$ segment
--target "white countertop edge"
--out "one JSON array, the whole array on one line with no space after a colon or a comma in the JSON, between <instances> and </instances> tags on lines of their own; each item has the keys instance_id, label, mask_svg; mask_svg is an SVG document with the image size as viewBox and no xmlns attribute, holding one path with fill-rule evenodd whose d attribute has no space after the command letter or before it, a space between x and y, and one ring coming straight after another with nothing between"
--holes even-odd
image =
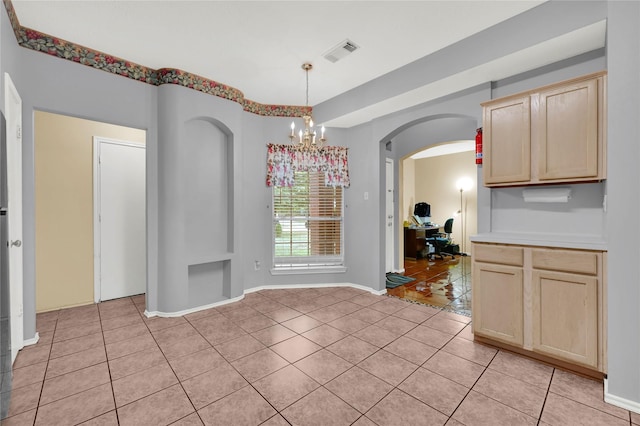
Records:
<instances>
[{"instance_id":1,"label":"white countertop edge","mask_svg":"<svg viewBox=\"0 0 640 426\"><path fill-rule=\"evenodd\" d=\"M592 237L584 237L569 235L539 234L513 233L486 233L475 235L470 237L470 241L474 242L497 243L536 246L592 250L607 251L607 243L603 240Z\"/></svg>"}]
</instances>

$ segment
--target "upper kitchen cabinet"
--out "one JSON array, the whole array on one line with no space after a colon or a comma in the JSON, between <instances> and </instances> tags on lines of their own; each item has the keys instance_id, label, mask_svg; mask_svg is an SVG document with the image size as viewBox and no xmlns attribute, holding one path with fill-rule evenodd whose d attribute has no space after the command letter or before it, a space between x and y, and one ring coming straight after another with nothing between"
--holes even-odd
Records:
<instances>
[{"instance_id":1,"label":"upper kitchen cabinet","mask_svg":"<svg viewBox=\"0 0 640 426\"><path fill-rule=\"evenodd\" d=\"M514 186L564 182L598 181L606 178L606 72L600 72L519 94L483 103L483 162L484 182L486 186Z\"/></svg>"},{"instance_id":2,"label":"upper kitchen cabinet","mask_svg":"<svg viewBox=\"0 0 640 426\"><path fill-rule=\"evenodd\" d=\"M497 100L485 105L483 112L483 134L484 138L483 145L484 180L486 184L502 184L525 183L531 181L531 164L530 99L529 95L524 95Z\"/></svg>"}]
</instances>

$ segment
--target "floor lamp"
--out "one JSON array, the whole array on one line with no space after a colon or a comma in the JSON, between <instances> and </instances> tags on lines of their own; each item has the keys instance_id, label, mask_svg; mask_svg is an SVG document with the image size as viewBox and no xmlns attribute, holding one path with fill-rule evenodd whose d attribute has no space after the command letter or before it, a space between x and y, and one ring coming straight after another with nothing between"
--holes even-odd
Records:
<instances>
[{"instance_id":1,"label":"floor lamp","mask_svg":"<svg viewBox=\"0 0 640 426\"><path fill-rule=\"evenodd\" d=\"M456 186L460 193L460 209L461 235L462 243L460 254L462 256L468 256L465 250L466 246L466 206L463 206L463 192L471 189L473 185L473 181L467 177L463 177L456 182Z\"/></svg>"}]
</instances>

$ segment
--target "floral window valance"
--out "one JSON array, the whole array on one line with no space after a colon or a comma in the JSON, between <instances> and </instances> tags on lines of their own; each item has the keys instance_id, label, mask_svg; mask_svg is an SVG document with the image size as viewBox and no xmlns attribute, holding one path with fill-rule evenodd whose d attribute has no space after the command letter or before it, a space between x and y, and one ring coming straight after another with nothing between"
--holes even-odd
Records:
<instances>
[{"instance_id":1,"label":"floral window valance","mask_svg":"<svg viewBox=\"0 0 640 426\"><path fill-rule=\"evenodd\" d=\"M294 145L269 143L268 148L267 165L267 176L266 180L267 186L274 186L278 187L293 186L294 182L294 172L299 171L324 172L325 176L325 185L333 187L350 187L348 168L348 147L328 146L314 150L306 150Z\"/></svg>"}]
</instances>

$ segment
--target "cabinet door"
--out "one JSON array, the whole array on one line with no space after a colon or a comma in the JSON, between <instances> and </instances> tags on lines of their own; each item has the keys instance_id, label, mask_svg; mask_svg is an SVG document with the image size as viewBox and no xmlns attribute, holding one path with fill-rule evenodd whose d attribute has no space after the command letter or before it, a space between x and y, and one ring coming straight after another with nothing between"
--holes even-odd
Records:
<instances>
[{"instance_id":1,"label":"cabinet door","mask_svg":"<svg viewBox=\"0 0 640 426\"><path fill-rule=\"evenodd\" d=\"M586 366L597 368L598 339L597 278L566 273L533 270L533 347L534 351Z\"/></svg>"},{"instance_id":2,"label":"cabinet door","mask_svg":"<svg viewBox=\"0 0 640 426\"><path fill-rule=\"evenodd\" d=\"M533 144L538 147L538 176L539 180L562 179L596 179L598 175L599 136L598 127L598 80L594 79L572 84L561 88L540 92L538 108L534 108L532 121L536 127L536 139Z\"/></svg>"},{"instance_id":3,"label":"cabinet door","mask_svg":"<svg viewBox=\"0 0 640 426\"><path fill-rule=\"evenodd\" d=\"M522 268L476 262L473 267L473 285L472 300L473 330L475 334L518 346L523 346L523 272Z\"/></svg>"},{"instance_id":4,"label":"cabinet door","mask_svg":"<svg viewBox=\"0 0 640 426\"><path fill-rule=\"evenodd\" d=\"M530 100L529 95L516 98L511 98L484 106L483 114L483 152L483 177L485 185L497 184L520 183L529 181L531 177L530 128Z\"/></svg>"}]
</instances>

